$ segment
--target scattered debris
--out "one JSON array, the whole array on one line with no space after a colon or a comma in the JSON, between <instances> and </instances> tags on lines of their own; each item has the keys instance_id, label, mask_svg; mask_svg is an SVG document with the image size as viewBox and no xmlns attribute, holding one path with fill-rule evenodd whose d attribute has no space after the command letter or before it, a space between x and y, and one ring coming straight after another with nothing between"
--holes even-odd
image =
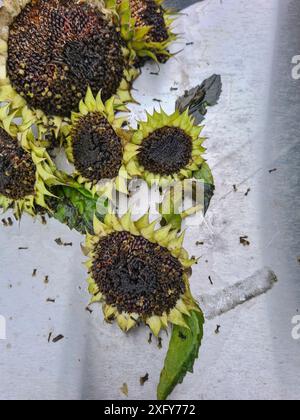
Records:
<instances>
[{"instance_id":1,"label":"scattered debris","mask_svg":"<svg viewBox=\"0 0 300 420\"><path fill-rule=\"evenodd\" d=\"M277 168L276 168L269 170L270 175L271 174L277 171Z\"/></svg>"},{"instance_id":2,"label":"scattered debris","mask_svg":"<svg viewBox=\"0 0 300 420\"><path fill-rule=\"evenodd\" d=\"M178 91L178 88L176 87L172 87L171 86L170 91Z\"/></svg>"},{"instance_id":3,"label":"scattered debris","mask_svg":"<svg viewBox=\"0 0 300 420\"><path fill-rule=\"evenodd\" d=\"M32 277L36 277L37 273L37 269L34 269L32 275Z\"/></svg>"},{"instance_id":4,"label":"scattered debris","mask_svg":"<svg viewBox=\"0 0 300 420\"><path fill-rule=\"evenodd\" d=\"M145 383L146 382L149 380L149 374L147 373L144 375L146 376L140 377L140 384L142 387Z\"/></svg>"},{"instance_id":5,"label":"scattered debris","mask_svg":"<svg viewBox=\"0 0 300 420\"><path fill-rule=\"evenodd\" d=\"M162 349L162 338L160 337L158 337L158 342L157 347L160 349Z\"/></svg>"},{"instance_id":6,"label":"scattered debris","mask_svg":"<svg viewBox=\"0 0 300 420\"><path fill-rule=\"evenodd\" d=\"M47 284L49 283L49 277L47 274L44 279L44 283Z\"/></svg>"},{"instance_id":7,"label":"scattered debris","mask_svg":"<svg viewBox=\"0 0 300 420\"><path fill-rule=\"evenodd\" d=\"M128 387L127 383L123 383L123 385L120 389L123 394L127 397L128 397L128 392L129 394Z\"/></svg>"},{"instance_id":8,"label":"scattered debris","mask_svg":"<svg viewBox=\"0 0 300 420\"><path fill-rule=\"evenodd\" d=\"M58 239L55 239L56 244L60 246L66 246L64 247L69 246L73 246L73 243L71 242L69 243L63 242L61 238L56 238Z\"/></svg>"},{"instance_id":9,"label":"scattered debris","mask_svg":"<svg viewBox=\"0 0 300 420\"><path fill-rule=\"evenodd\" d=\"M245 194L245 196L248 196L251 191L251 188L248 188Z\"/></svg>"},{"instance_id":10,"label":"scattered debris","mask_svg":"<svg viewBox=\"0 0 300 420\"><path fill-rule=\"evenodd\" d=\"M186 46L189 46L194 45L194 42L188 42L187 41Z\"/></svg>"},{"instance_id":11,"label":"scattered debris","mask_svg":"<svg viewBox=\"0 0 300 420\"><path fill-rule=\"evenodd\" d=\"M204 245L204 242L202 241L198 241L194 244L197 246Z\"/></svg>"},{"instance_id":12,"label":"scattered debris","mask_svg":"<svg viewBox=\"0 0 300 420\"><path fill-rule=\"evenodd\" d=\"M64 340L64 336L60 334L61 335L59 335L52 340L53 343L56 343L62 340L63 338Z\"/></svg>"},{"instance_id":13,"label":"scattered debris","mask_svg":"<svg viewBox=\"0 0 300 420\"><path fill-rule=\"evenodd\" d=\"M248 240L248 236L241 236L240 239L240 243L244 246L248 246L250 245L250 241Z\"/></svg>"},{"instance_id":14,"label":"scattered debris","mask_svg":"<svg viewBox=\"0 0 300 420\"><path fill-rule=\"evenodd\" d=\"M215 334L219 334L220 332L221 326L219 325L217 325L215 332Z\"/></svg>"},{"instance_id":15,"label":"scattered debris","mask_svg":"<svg viewBox=\"0 0 300 420\"><path fill-rule=\"evenodd\" d=\"M163 101L159 99L155 98L153 98L154 103L155 102L162 103Z\"/></svg>"},{"instance_id":16,"label":"scattered debris","mask_svg":"<svg viewBox=\"0 0 300 420\"><path fill-rule=\"evenodd\" d=\"M57 301L54 299L48 298L46 302L49 303L54 303Z\"/></svg>"},{"instance_id":17,"label":"scattered debris","mask_svg":"<svg viewBox=\"0 0 300 420\"><path fill-rule=\"evenodd\" d=\"M210 275L209 275L208 279L209 279L211 285L215 285L214 284Z\"/></svg>"},{"instance_id":18,"label":"scattered debris","mask_svg":"<svg viewBox=\"0 0 300 420\"><path fill-rule=\"evenodd\" d=\"M93 313L93 309L92 311L88 306L84 309L91 314Z\"/></svg>"}]
</instances>

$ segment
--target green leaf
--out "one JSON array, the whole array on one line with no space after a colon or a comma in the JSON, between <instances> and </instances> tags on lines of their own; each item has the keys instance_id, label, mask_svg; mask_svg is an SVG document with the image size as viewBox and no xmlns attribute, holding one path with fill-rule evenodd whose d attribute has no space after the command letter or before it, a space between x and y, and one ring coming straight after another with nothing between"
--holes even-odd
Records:
<instances>
[{"instance_id":1,"label":"green leaf","mask_svg":"<svg viewBox=\"0 0 300 420\"><path fill-rule=\"evenodd\" d=\"M99 197L95 197L89 192L83 188L77 188L65 186L57 186L52 191L56 198L51 197L48 201L48 205L51 211L50 215L58 220L62 223L67 224L70 229L75 229L81 233L85 234L86 232L93 233L93 220L95 213L101 220L107 211L104 201L99 200Z\"/></svg>"},{"instance_id":2,"label":"green leaf","mask_svg":"<svg viewBox=\"0 0 300 420\"><path fill-rule=\"evenodd\" d=\"M211 170L209 166L205 161L201 166L199 170L193 173L193 176L197 179L203 180L206 184L214 185L214 179Z\"/></svg>"},{"instance_id":3,"label":"green leaf","mask_svg":"<svg viewBox=\"0 0 300 420\"><path fill-rule=\"evenodd\" d=\"M210 204L212 197L213 197L215 188L214 183L214 179L210 167L205 161L198 170L193 173L193 178L201 181L202 179L204 186L204 213L206 214ZM162 225L168 224L172 225L174 229L181 229L183 220L180 214L178 214L178 208L176 209L173 201L171 201L170 212L167 214L164 213L162 204L159 205L159 210L162 215L163 219L162 221ZM194 205L198 205L195 202Z\"/></svg>"},{"instance_id":4,"label":"green leaf","mask_svg":"<svg viewBox=\"0 0 300 420\"><path fill-rule=\"evenodd\" d=\"M214 179L211 170L209 166L206 162L204 162L199 170L193 173L194 178L198 179L199 180L203 180L204 184L204 212L206 215L206 213L208 209L215 190Z\"/></svg>"},{"instance_id":5,"label":"green leaf","mask_svg":"<svg viewBox=\"0 0 300 420\"><path fill-rule=\"evenodd\" d=\"M165 400L175 388L177 384L181 383L188 372L193 372L194 362L198 358L199 350L202 341L203 335L204 318L202 312L192 311L190 316L185 318L190 330L178 326L174 326L168 350L163 369L161 373L160 380L157 390L157 398L160 400Z\"/></svg>"}]
</instances>

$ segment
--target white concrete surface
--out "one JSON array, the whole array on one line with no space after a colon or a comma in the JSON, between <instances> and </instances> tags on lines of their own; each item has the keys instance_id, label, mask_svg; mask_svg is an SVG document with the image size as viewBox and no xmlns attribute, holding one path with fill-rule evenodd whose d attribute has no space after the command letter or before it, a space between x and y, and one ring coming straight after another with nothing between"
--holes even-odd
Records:
<instances>
[{"instance_id":1,"label":"white concrete surface","mask_svg":"<svg viewBox=\"0 0 300 420\"><path fill-rule=\"evenodd\" d=\"M194 294L200 298L202 294L217 295L237 282L248 278L266 266L265 251L274 241L274 229L264 230L266 213L261 217L261 199L269 184L268 164L264 159L265 127L268 116L268 103L278 8L276 0L258 1L208 0L191 6L178 20L178 31L184 34L179 49L184 46L184 51L161 68L159 76L150 75L157 66L147 66L135 86L137 99L149 110L156 104L152 99L161 99L164 109L171 111L177 95L214 73L222 74L224 89L219 105L209 110L206 121L208 160L213 169L216 181L216 193L207 216L208 225L187 231L186 246L191 254L203 257L195 269L191 280ZM163 335L163 349L159 350L155 342L148 344L148 331L142 328L125 337L116 327L103 324L101 312L96 306L92 315L85 311L89 296L85 290L85 270L79 244L83 238L52 219L44 226L25 217L20 226L15 224L12 228L0 227L0 314L7 318L7 340L0 340L0 399L124 399L119 389L125 381L128 385L130 399L155 398L155 391L168 342L167 336ZM188 375L183 384L177 387L171 397L180 399L253 399L300 398L299 354L300 342L291 338L291 320L299 306L298 297L289 283L282 290L284 271L280 263L268 258L268 266L278 274L279 282L272 291L248 302L221 316L206 323L203 347L193 375ZM48 343L49 332L66 336L60 343ZM73 241L73 247L61 248L53 241L59 237L68 242ZM250 247L240 245L239 237L249 235ZM148 371L150 379L144 386L140 386L139 380ZM133 116L144 116L143 108L133 107ZM194 245L199 240L205 241L204 247ZM215 334L216 324L221 325L219 335ZM54 298L56 303L46 303L47 298ZM170 91L171 86L179 87L178 92ZM49 275L49 284L44 283L45 275ZM239 191L233 192L233 184L237 185ZM31 277L36 267L38 276ZM186 47L185 42L195 42ZM215 285L210 285L209 275ZM29 250L17 250L26 246ZM244 196L249 187L250 193Z\"/></svg>"}]
</instances>

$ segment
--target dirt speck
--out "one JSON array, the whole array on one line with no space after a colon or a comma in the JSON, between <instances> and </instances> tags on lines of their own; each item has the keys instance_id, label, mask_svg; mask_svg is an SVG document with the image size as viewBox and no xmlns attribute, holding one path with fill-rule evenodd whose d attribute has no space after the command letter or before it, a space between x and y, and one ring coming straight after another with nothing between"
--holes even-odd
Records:
<instances>
[{"instance_id":1,"label":"dirt speck","mask_svg":"<svg viewBox=\"0 0 300 420\"><path fill-rule=\"evenodd\" d=\"M143 386L149 379L149 374L147 373L142 377L140 377L140 385Z\"/></svg>"},{"instance_id":2,"label":"dirt speck","mask_svg":"<svg viewBox=\"0 0 300 420\"><path fill-rule=\"evenodd\" d=\"M242 244L244 246L250 246L250 244L249 237L247 236L241 236L240 239L240 244Z\"/></svg>"},{"instance_id":3,"label":"dirt speck","mask_svg":"<svg viewBox=\"0 0 300 420\"><path fill-rule=\"evenodd\" d=\"M121 386L120 390L126 397L128 397L129 392L127 383L123 383L122 388Z\"/></svg>"}]
</instances>

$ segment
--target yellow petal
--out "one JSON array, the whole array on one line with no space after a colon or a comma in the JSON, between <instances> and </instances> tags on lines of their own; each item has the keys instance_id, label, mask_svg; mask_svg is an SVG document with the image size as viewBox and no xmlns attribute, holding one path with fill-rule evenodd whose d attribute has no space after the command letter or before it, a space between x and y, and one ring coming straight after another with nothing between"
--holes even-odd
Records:
<instances>
[{"instance_id":1,"label":"yellow petal","mask_svg":"<svg viewBox=\"0 0 300 420\"><path fill-rule=\"evenodd\" d=\"M136 228L140 231L148 226L149 226L149 213L147 213L138 220L135 223Z\"/></svg>"},{"instance_id":2,"label":"yellow petal","mask_svg":"<svg viewBox=\"0 0 300 420\"><path fill-rule=\"evenodd\" d=\"M120 220L121 226L122 224L123 229L133 234L134 235L139 235L139 232L135 226L134 221L133 223L132 218L131 211L128 211Z\"/></svg>"},{"instance_id":3,"label":"yellow petal","mask_svg":"<svg viewBox=\"0 0 300 420\"><path fill-rule=\"evenodd\" d=\"M162 228L155 232L155 239L157 243L164 247L166 247L167 246L169 242L168 237L169 232L172 228L172 226L170 225L166 225L166 226Z\"/></svg>"},{"instance_id":4,"label":"yellow petal","mask_svg":"<svg viewBox=\"0 0 300 420\"><path fill-rule=\"evenodd\" d=\"M146 322L155 336L158 336L161 329L161 321L159 316L153 316L149 318L148 318Z\"/></svg>"},{"instance_id":5,"label":"yellow petal","mask_svg":"<svg viewBox=\"0 0 300 420\"><path fill-rule=\"evenodd\" d=\"M103 294L99 293L97 294L93 297L91 298L90 303L91 304L100 302L102 299L102 295Z\"/></svg>"},{"instance_id":6,"label":"yellow petal","mask_svg":"<svg viewBox=\"0 0 300 420\"><path fill-rule=\"evenodd\" d=\"M110 227L114 230L119 232L123 230L123 228L120 222L120 221L116 215L112 213L108 213L105 217L105 224Z\"/></svg>"},{"instance_id":7,"label":"yellow petal","mask_svg":"<svg viewBox=\"0 0 300 420\"><path fill-rule=\"evenodd\" d=\"M189 328L184 319L181 313L175 308L171 310L168 316L169 321L174 324L177 325L182 326L188 328Z\"/></svg>"},{"instance_id":8,"label":"yellow petal","mask_svg":"<svg viewBox=\"0 0 300 420\"><path fill-rule=\"evenodd\" d=\"M106 304L106 305L103 306L103 311L105 319L106 320L110 319L111 317L116 315L117 311L115 307Z\"/></svg>"},{"instance_id":9,"label":"yellow petal","mask_svg":"<svg viewBox=\"0 0 300 420\"><path fill-rule=\"evenodd\" d=\"M95 234L98 236L106 236L108 232L107 226L103 223L95 216L94 215L93 225Z\"/></svg>"},{"instance_id":10,"label":"yellow petal","mask_svg":"<svg viewBox=\"0 0 300 420\"><path fill-rule=\"evenodd\" d=\"M127 329L128 321L124 315L121 314L117 316L117 322L119 326L122 330L122 331L127 332Z\"/></svg>"},{"instance_id":11,"label":"yellow petal","mask_svg":"<svg viewBox=\"0 0 300 420\"><path fill-rule=\"evenodd\" d=\"M96 101L94 97L90 87L88 87L88 88L85 99L85 104L90 112L95 112L96 110Z\"/></svg>"},{"instance_id":12,"label":"yellow petal","mask_svg":"<svg viewBox=\"0 0 300 420\"><path fill-rule=\"evenodd\" d=\"M180 299L176 304L176 309L177 309L182 313L186 315L190 316L190 314L186 306L182 300Z\"/></svg>"},{"instance_id":13,"label":"yellow petal","mask_svg":"<svg viewBox=\"0 0 300 420\"><path fill-rule=\"evenodd\" d=\"M148 226L142 229L141 230L142 236L144 236L144 237L152 242L156 241L155 240L154 234L156 225L157 225L157 220L155 220Z\"/></svg>"},{"instance_id":14,"label":"yellow petal","mask_svg":"<svg viewBox=\"0 0 300 420\"><path fill-rule=\"evenodd\" d=\"M79 106L79 110L82 115L87 115L89 112L89 110L87 106L84 102L85 101L81 100ZM75 115L73 113L72 118L72 122L74 123L77 118L73 116Z\"/></svg>"}]
</instances>

